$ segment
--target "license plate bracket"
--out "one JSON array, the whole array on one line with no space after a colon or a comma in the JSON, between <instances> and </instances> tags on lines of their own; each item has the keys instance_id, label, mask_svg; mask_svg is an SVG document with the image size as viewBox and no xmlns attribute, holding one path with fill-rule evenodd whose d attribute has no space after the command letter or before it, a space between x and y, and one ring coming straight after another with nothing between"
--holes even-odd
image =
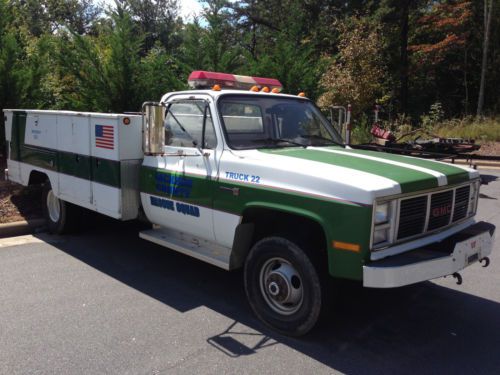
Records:
<instances>
[{"instance_id":1,"label":"license plate bracket","mask_svg":"<svg viewBox=\"0 0 500 375\"><path fill-rule=\"evenodd\" d=\"M463 241L456 243L454 253L463 259L465 266L467 266L480 260L485 256L487 256L488 250L491 246L491 234L487 231L471 237ZM487 254L483 254L484 251Z\"/></svg>"}]
</instances>

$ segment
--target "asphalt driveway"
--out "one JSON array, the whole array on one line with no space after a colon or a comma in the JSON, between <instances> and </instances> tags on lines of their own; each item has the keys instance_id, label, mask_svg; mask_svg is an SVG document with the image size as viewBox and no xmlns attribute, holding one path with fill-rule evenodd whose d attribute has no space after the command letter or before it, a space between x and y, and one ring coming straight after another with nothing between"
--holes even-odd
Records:
<instances>
[{"instance_id":1,"label":"asphalt driveway","mask_svg":"<svg viewBox=\"0 0 500 375\"><path fill-rule=\"evenodd\" d=\"M343 283L332 314L326 317L314 332L302 339L292 339L278 335L263 327L251 313L244 294L241 272L229 273L204 263L139 239L137 233L141 225L98 219L77 235L60 237L44 234L0 240L0 374L62 374L271 373L275 374L366 373L499 373L500 363L500 240L496 242L490 268L482 268L478 263L462 272L464 283L459 287L451 277L394 290L369 290L352 283ZM500 173L496 171L481 171L490 184L483 186L478 217L500 226Z\"/></svg>"}]
</instances>

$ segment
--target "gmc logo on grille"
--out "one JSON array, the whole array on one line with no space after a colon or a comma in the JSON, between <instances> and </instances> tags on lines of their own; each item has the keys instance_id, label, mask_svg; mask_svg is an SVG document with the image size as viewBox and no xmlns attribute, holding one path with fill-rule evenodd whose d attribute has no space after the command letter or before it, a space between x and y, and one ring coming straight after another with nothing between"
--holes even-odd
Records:
<instances>
[{"instance_id":1,"label":"gmc logo on grille","mask_svg":"<svg viewBox=\"0 0 500 375\"><path fill-rule=\"evenodd\" d=\"M439 217L444 216L450 214L452 209L451 204L448 204L443 206L437 207L432 209L432 216L435 217Z\"/></svg>"}]
</instances>

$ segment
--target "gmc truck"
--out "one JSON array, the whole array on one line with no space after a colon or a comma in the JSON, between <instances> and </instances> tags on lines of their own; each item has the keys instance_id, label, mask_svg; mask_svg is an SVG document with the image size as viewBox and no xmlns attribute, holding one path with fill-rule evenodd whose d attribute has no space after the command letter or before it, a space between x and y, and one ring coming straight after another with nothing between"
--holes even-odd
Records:
<instances>
[{"instance_id":1,"label":"gmc truck","mask_svg":"<svg viewBox=\"0 0 500 375\"><path fill-rule=\"evenodd\" d=\"M302 95L281 94L281 84L274 79L196 71L188 78L192 90L167 93L157 102L146 102L138 114L118 114L14 109L4 111L8 149L8 180L24 185L42 184L44 213L49 231L60 234L74 228L81 209L92 210L119 220L146 219L152 228L139 232L141 238L228 270L243 269L245 291L254 313L267 325L284 334L299 336L311 330L317 321L322 308L332 297L328 290L332 279L356 280L369 288L394 288L450 275L457 277L460 270L478 262L488 264L495 228L492 224L475 221L481 178L476 170L440 162L398 155L351 149L311 100Z\"/></svg>"}]
</instances>

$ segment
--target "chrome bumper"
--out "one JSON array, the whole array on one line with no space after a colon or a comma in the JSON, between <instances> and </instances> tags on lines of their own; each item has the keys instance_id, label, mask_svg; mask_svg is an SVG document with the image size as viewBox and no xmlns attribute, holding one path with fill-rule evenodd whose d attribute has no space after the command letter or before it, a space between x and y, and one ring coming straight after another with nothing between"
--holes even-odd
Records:
<instances>
[{"instance_id":1,"label":"chrome bumper","mask_svg":"<svg viewBox=\"0 0 500 375\"><path fill-rule=\"evenodd\" d=\"M389 288L403 286L437 278L455 273L474 263L487 257L491 254L495 229L494 225L484 222L478 222L443 240L402 254L386 258L382 260L369 263L363 267L363 283L364 287L383 288Z\"/></svg>"}]
</instances>

